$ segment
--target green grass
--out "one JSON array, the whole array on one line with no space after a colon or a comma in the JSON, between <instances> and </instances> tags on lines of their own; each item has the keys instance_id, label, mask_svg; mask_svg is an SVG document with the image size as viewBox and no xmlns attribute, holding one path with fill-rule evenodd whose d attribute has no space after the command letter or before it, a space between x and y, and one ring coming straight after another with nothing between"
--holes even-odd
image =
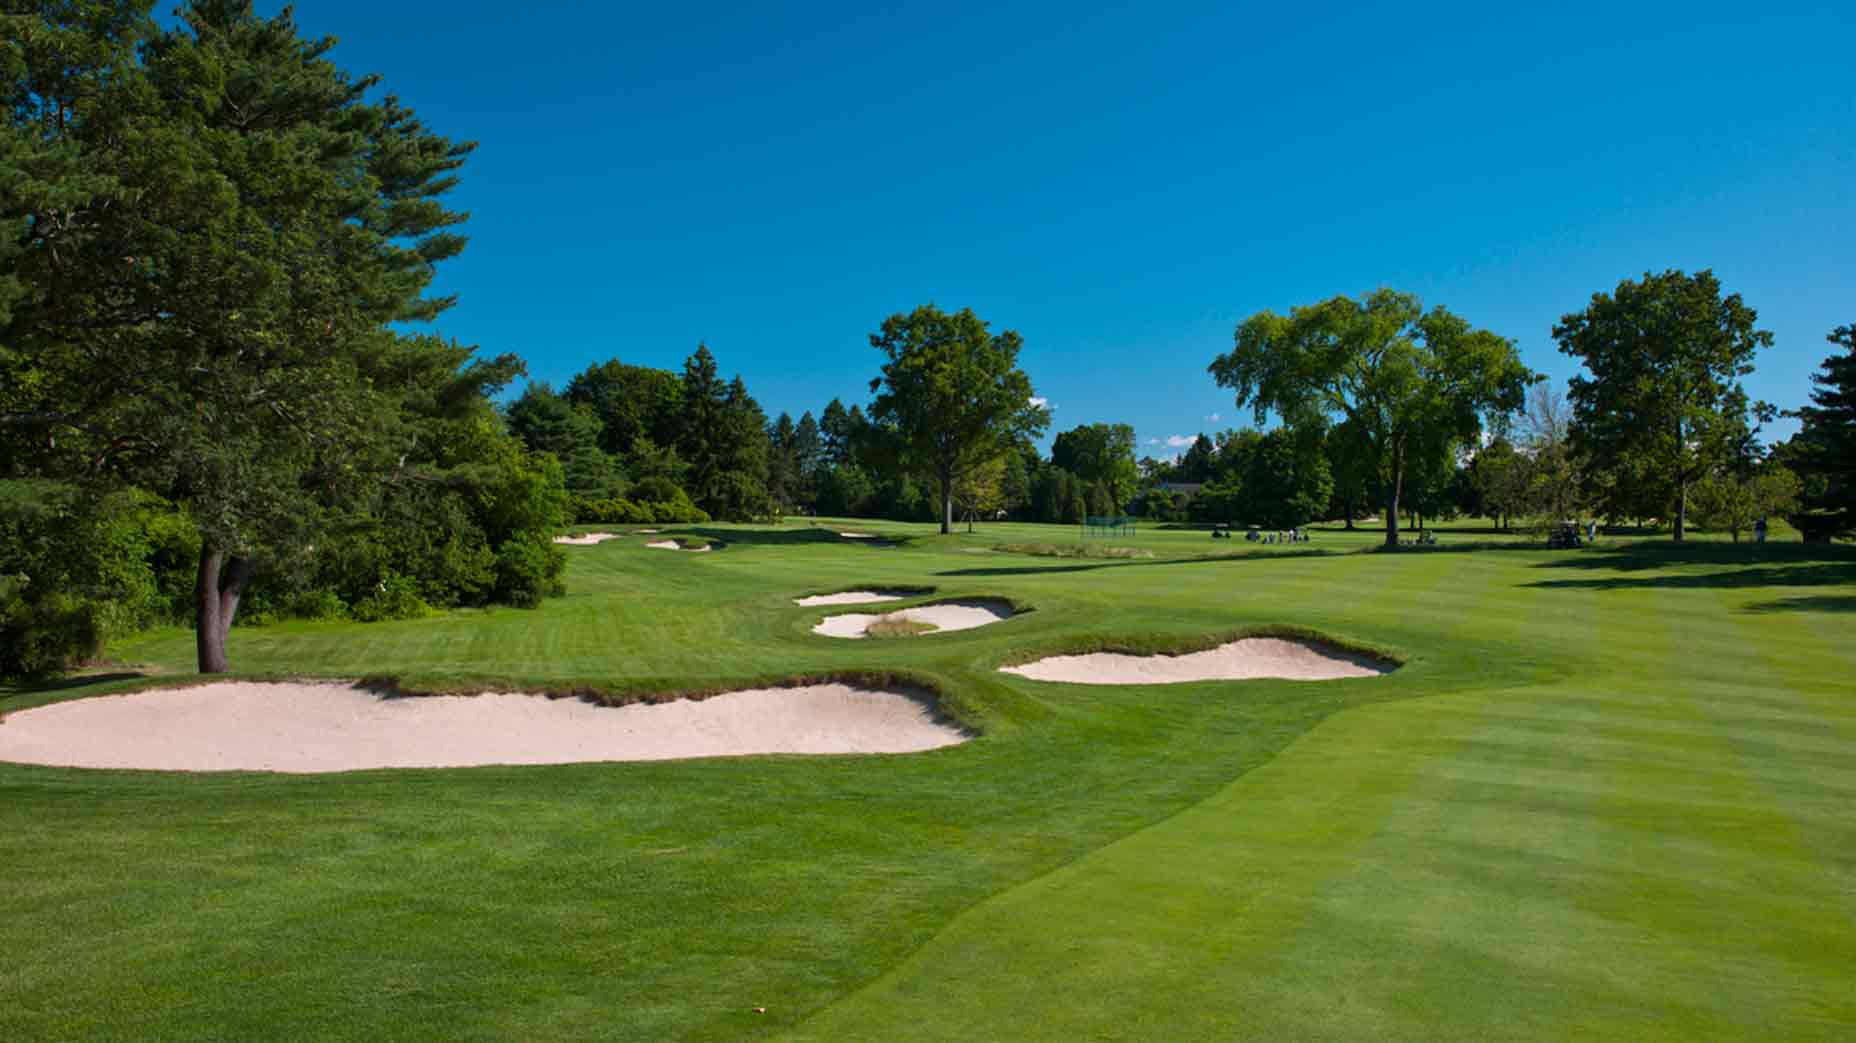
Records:
<instances>
[{"instance_id":1,"label":"green grass","mask_svg":"<svg viewBox=\"0 0 1856 1043\"><path fill-rule=\"evenodd\" d=\"M707 556L648 551L635 537L570 549L569 596L535 611L485 610L382 625L294 624L234 631L233 664L252 673L341 677L392 675L411 687L704 691L799 676L896 671L936 687L978 740L927 754L281 776L189 776L0 766L0 1038L739 1039L1413 1038L1856 1039L1850 968L1856 965L1856 553L1791 545L1615 543L1577 553L1473 548L1493 536L1445 529L1434 552L1370 554L1378 533L1318 532L1312 545L1231 546L1202 532L1146 530L1126 541L1154 558L1051 560L993 551L998 542L1061 545L1073 531L1002 525L941 539L927 526L833 522L902 542L879 547L797 521L783 527L663 526L667 533L726 544ZM1090 647L1171 650L1270 626L1307 629L1405 661L1386 678L1111 688L1046 684L996 673L999 663ZM995 625L919 641L833 642L808 629L829 609L795 607L794 596L863 587L933 588L934 598L1001 597L1034 610ZM121 643L114 656L166 677L188 669L191 635L169 630ZM0 712L134 683L107 678L53 690L0 690Z\"/></svg>"},{"instance_id":2,"label":"green grass","mask_svg":"<svg viewBox=\"0 0 1856 1043\"><path fill-rule=\"evenodd\" d=\"M999 552L1047 557L1107 559L1134 559L1151 558L1155 556L1151 549L1119 546L1107 546L1084 544L1007 543L996 545L993 549Z\"/></svg>"}]
</instances>

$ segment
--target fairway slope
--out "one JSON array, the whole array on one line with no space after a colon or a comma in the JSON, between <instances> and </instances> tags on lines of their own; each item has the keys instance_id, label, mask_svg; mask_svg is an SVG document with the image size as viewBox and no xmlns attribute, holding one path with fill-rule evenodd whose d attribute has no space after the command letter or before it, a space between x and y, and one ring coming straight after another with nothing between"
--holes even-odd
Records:
<instances>
[{"instance_id":1,"label":"fairway slope","mask_svg":"<svg viewBox=\"0 0 1856 1043\"><path fill-rule=\"evenodd\" d=\"M929 696L909 690L864 688L838 683L730 692L705 699L606 707L583 701L518 694L388 697L346 684L230 682L71 701L12 714L0 722L0 760L55 766L183 771L335 772L371 769L659 760L775 753L798 754L892 753L922 751L963 742L966 734L936 719Z\"/></svg>"}]
</instances>

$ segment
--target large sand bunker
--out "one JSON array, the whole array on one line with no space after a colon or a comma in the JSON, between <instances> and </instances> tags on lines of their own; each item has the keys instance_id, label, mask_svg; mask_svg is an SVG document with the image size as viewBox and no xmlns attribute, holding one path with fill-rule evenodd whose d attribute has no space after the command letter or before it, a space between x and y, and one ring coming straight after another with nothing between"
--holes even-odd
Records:
<instances>
[{"instance_id":1,"label":"large sand bunker","mask_svg":"<svg viewBox=\"0 0 1856 1043\"><path fill-rule=\"evenodd\" d=\"M1097 653L1048 657L1023 665L1003 667L1002 671L1038 680L1085 684L1114 685L1168 684L1197 681L1258 679L1323 680L1377 676L1391 672L1390 664L1318 643L1270 637L1254 637L1233 641L1213 649L1176 656Z\"/></svg>"},{"instance_id":2,"label":"large sand bunker","mask_svg":"<svg viewBox=\"0 0 1856 1043\"><path fill-rule=\"evenodd\" d=\"M620 534L605 532L592 532L575 536L559 536L552 538L555 544L580 546L595 545L606 540L616 539L620 538Z\"/></svg>"},{"instance_id":3,"label":"large sand bunker","mask_svg":"<svg viewBox=\"0 0 1856 1043\"><path fill-rule=\"evenodd\" d=\"M880 621L903 621L927 625L934 632L964 630L995 623L1009 618L1014 614L1012 606L1007 602L989 599L976 599L940 603L916 607L881 615L852 613L829 616L813 628L814 632L826 636L845 638L865 638L868 627Z\"/></svg>"},{"instance_id":4,"label":"large sand bunker","mask_svg":"<svg viewBox=\"0 0 1856 1043\"><path fill-rule=\"evenodd\" d=\"M607 707L579 700L518 694L386 697L347 684L231 682L76 700L13 713L0 722L0 761L74 767L185 771L331 772L383 768L421 768L669 759L776 753L803 754L892 753L926 750L964 742L965 733L936 719L925 695L901 689L867 689L839 683L733 692L699 700Z\"/></svg>"},{"instance_id":5,"label":"large sand bunker","mask_svg":"<svg viewBox=\"0 0 1856 1043\"><path fill-rule=\"evenodd\" d=\"M856 590L827 594L815 595L794 599L796 605L809 607L816 606L877 603L901 600L922 593L918 591L884 590Z\"/></svg>"}]
</instances>

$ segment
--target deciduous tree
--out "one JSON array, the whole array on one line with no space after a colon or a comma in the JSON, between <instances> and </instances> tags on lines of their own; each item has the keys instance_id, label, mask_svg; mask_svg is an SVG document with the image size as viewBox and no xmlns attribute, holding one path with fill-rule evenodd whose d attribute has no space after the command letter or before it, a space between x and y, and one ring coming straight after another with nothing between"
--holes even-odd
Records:
<instances>
[{"instance_id":1,"label":"deciduous tree","mask_svg":"<svg viewBox=\"0 0 1856 1043\"><path fill-rule=\"evenodd\" d=\"M1099 423L1077 427L1058 434L1053 444L1051 463L1074 474L1087 485L1102 487L1108 499L1110 513L1120 510L1131 500L1138 487L1139 474L1134 455L1135 433L1131 425Z\"/></svg>"},{"instance_id":2,"label":"deciduous tree","mask_svg":"<svg viewBox=\"0 0 1856 1043\"><path fill-rule=\"evenodd\" d=\"M908 313L892 315L869 340L887 359L870 389L878 394L870 409L871 420L894 429L899 461L932 481L939 495L941 533L952 532L955 482L974 468L992 461L1019 439L1036 435L1048 425L1049 413L1033 403L1032 382L1016 364L1023 340L1014 330L992 335L986 323L968 308L950 315L929 304Z\"/></svg>"},{"instance_id":3,"label":"deciduous tree","mask_svg":"<svg viewBox=\"0 0 1856 1043\"><path fill-rule=\"evenodd\" d=\"M1417 297L1382 289L1356 300L1343 296L1292 310L1286 317L1266 310L1237 326L1234 350L1215 359L1209 368L1219 385L1235 390L1238 407L1252 406L1260 423L1273 411L1292 427L1341 419L1353 424L1363 450L1385 482L1386 544L1397 545L1400 498L1412 453L1423 444L1477 439L1484 414L1517 410L1532 374L1522 365L1511 341L1471 325L1440 306L1424 312Z\"/></svg>"},{"instance_id":4,"label":"deciduous tree","mask_svg":"<svg viewBox=\"0 0 1856 1043\"><path fill-rule=\"evenodd\" d=\"M1739 380L1752 371L1755 352L1772 344L1772 334L1757 327L1757 313L1736 294L1723 296L1719 282L1709 269L1692 275L1673 270L1620 282L1614 292L1594 294L1585 310L1563 316L1552 332L1563 353L1581 360L1588 374L1571 380L1572 445L1617 488L1645 492L1675 509L1674 539L1684 539L1691 485L1744 450L1751 435L1750 403Z\"/></svg>"},{"instance_id":5,"label":"deciduous tree","mask_svg":"<svg viewBox=\"0 0 1856 1043\"><path fill-rule=\"evenodd\" d=\"M1782 466L1766 462L1743 473L1731 468L1707 476L1698 483L1694 491L1694 509L1698 522L1705 528L1728 531L1735 543L1739 542L1741 533L1752 529L1760 519L1787 513L1796 506L1799 489L1797 476Z\"/></svg>"}]
</instances>

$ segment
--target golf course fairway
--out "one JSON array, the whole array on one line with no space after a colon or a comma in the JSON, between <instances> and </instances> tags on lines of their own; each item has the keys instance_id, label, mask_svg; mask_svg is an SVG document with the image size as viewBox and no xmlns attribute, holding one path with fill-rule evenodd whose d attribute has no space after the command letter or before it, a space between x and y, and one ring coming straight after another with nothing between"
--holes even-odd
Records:
<instances>
[{"instance_id":1,"label":"golf course fairway","mask_svg":"<svg viewBox=\"0 0 1856 1043\"><path fill-rule=\"evenodd\" d=\"M1114 542L1152 557L1091 552L1070 528L1007 524L940 538L927 526L858 520L824 525L666 527L665 535L725 543L723 554L663 554L634 536L569 548L568 595L533 610L475 609L392 623L291 623L234 630L231 661L243 677L389 678L409 692L581 691L623 700L854 675L927 686L974 740L928 752L284 774L107 771L0 764L0 1038L735 1039L1856 1039L1856 554L1846 547L1645 541L1558 552L1507 546L1511 537L1443 528L1438 550L1372 554L1377 532L1318 531L1310 544L1257 547L1186 531L1143 531ZM1309 634L1400 663L1384 677L1114 686L1031 681L997 669L1048 654L1197 651L1248 633ZM811 633L831 608L794 605L807 593L861 589L922 590L919 600L1003 599L1017 609L1009 624L924 636L843 642ZM0 713L190 677L192 634L168 629L117 643L97 677L0 691Z\"/></svg>"}]
</instances>

